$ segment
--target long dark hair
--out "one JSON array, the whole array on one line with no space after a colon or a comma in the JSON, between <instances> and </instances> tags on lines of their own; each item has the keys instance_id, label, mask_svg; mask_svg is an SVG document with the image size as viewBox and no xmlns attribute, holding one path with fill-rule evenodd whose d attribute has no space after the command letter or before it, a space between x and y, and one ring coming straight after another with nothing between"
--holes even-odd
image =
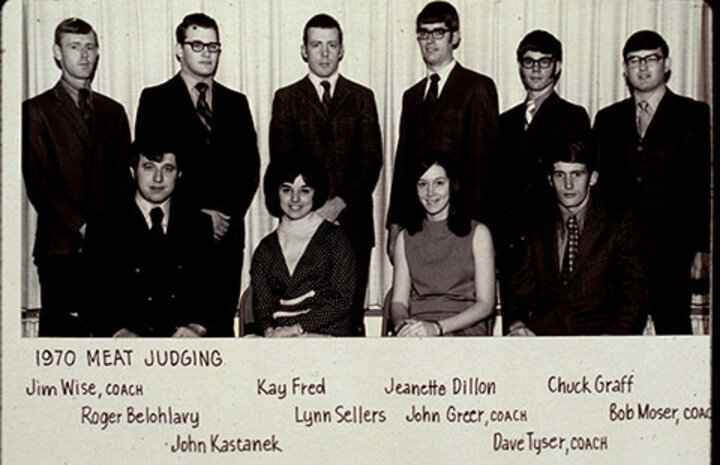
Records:
<instances>
[{"instance_id":1,"label":"long dark hair","mask_svg":"<svg viewBox=\"0 0 720 465\"><path fill-rule=\"evenodd\" d=\"M426 216L426 212L417 195L417 182L430 167L436 164L444 169L450 182L448 225L449 229L456 235L460 237L467 236L471 230L471 220L464 212L461 205L462 200L460 180L454 163L451 158L442 152L434 151L422 154L412 167L411 183L406 188L410 206L406 227L409 234L413 235L421 230Z\"/></svg>"}]
</instances>

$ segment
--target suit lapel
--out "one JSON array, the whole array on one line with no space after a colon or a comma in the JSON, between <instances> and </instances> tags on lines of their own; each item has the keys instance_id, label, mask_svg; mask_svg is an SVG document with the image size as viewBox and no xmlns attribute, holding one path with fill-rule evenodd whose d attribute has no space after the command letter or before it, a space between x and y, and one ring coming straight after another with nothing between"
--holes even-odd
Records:
<instances>
[{"instance_id":1,"label":"suit lapel","mask_svg":"<svg viewBox=\"0 0 720 465\"><path fill-rule=\"evenodd\" d=\"M579 248L576 259L576 265L573 271L573 275L571 279L577 274L579 269L587 262L589 254L594 248L604 231L606 224L606 212L600 205L593 203L591 198L586 214L583 228L580 235Z\"/></svg>"},{"instance_id":2,"label":"suit lapel","mask_svg":"<svg viewBox=\"0 0 720 465\"><path fill-rule=\"evenodd\" d=\"M91 144L91 138L90 133L85 122L80 114L79 110L72 98L62 86L62 84L59 80L53 91L56 100L56 104L62 114L72 121L70 125L84 143L86 149L89 149Z\"/></svg>"},{"instance_id":3,"label":"suit lapel","mask_svg":"<svg viewBox=\"0 0 720 465\"><path fill-rule=\"evenodd\" d=\"M193 106L192 98L185 82L178 72L172 80L173 92L178 103L179 109L182 113L186 114L188 119L193 122L192 125L195 130L205 132L206 129L200 118L194 105ZM213 109L215 109L215 103L222 99L215 99L217 96L215 83L214 82L213 95Z\"/></svg>"},{"instance_id":4,"label":"suit lapel","mask_svg":"<svg viewBox=\"0 0 720 465\"><path fill-rule=\"evenodd\" d=\"M645 137L643 138L644 144L660 138L662 129L668 127L668 124L664 121L673 116L674 96L674 94L668 89L666 89L666 93L661 100L646 131Z\"/></svg>"},{"instance_id":5,"label":"suit lapel","mask_svg":"<svg viewBox=\"0 0 720 465\"><path fill-rule=\"evenodd\" d=\"M304 100L306 104L310 106L317 114L323 118L327 117L320 101L316 89L310 80L307 76L302 80L301 80L298 87L298 91Z\"/></svg>"},{"instance_id":6,"label":"suit lapel","mask_svg":"<svg viewBox=\"0 0 720 465\"><path fill-rule=\"evenodd\" d=\"M332 119L339 111L346 98L350 95L350 91L346 80L341 76L339 76L336 85L334 93L331 100L330 109L328 119Z\"/></svg>"},{"instance_id":7,"label":"suit lapel","mask_svg":"<svg viewBox=\"0 0 720 465\"><path fill-rule=\"evenodd\" d=\"M556 226L557 222L557 214L553 216L551 220L542 223L541 238L542 249L544 253L543 259L545 266L545 268L551 277L553 282L560 283L560 266L558 258L558 250Z\"/></svg>"},{"instance_id":8,"label":"suit lapel","mask_svg":"<svg viewBox=\"0 0 720 465\"><path fill-rule=\"evenodd\" d=\"M445 107L451 105L450 102L457 102L455 97L459 90L458 82L459 82L461 78L462 68L460 64L456 62L448 77L446 82L443 87L437 102L434 107L427 126L430 127L443 109Z\"/></svg>"}]
</instances>

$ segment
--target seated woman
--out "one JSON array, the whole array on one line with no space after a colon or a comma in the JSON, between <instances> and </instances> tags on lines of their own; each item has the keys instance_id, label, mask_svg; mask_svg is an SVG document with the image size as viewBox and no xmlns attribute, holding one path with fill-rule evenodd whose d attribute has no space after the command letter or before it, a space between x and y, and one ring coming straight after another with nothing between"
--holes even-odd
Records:
<instances>
[{"instance_id":1,"label":"seated woman","mask_svg":"<svg viewBox=\"0 0 720 465\"><path fill-rule=\"evenodd\" d=\"M494 250L491 235L487 227L464 216L457 204L460 200L458 178L449 159L440 153L431 153L422 157L411 179L416 181L414 200L405 229L398 235L396 244L391 312L394 331L397 336L475 336L488 335L490 331L487 319L493 311L495 296Z\"/></svg>"},{"instance_id":2,"label":"seated woman","mask_svg":"<svg viewBox=\"0 0 720 465\"><path fill-rule=\"evenodd\" d=\"M348 336L352 334L350 314L355 284L354 257L349 241L339 227L326 221L315 212L328 198L329 184L324 165L317 159L305 156L273 163L268 167L264 180L264 190L267 208L272 215L281 218L278 228L262 240L254 251L250 273L253 296L253 310L256 323L266 337L288 337L313 335Z\"/></svg>"}]
</instances>

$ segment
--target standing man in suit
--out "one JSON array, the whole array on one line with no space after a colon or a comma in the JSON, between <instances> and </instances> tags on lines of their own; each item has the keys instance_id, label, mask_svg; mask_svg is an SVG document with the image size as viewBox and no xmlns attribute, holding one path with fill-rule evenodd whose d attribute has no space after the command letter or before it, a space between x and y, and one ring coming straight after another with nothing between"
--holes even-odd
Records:
<instances>
[{"instance_id":1,"label":"standing man in suit","mask_svg":"<svg viewBox=\"0 0 720 465\"><path fill-rule=\"evenodd\" d=\"M562 68L562 43L551 34L542 30L534 30L526 35L519 44L516 53L520 77L526 92L525 101L500 115L500 140L501 154L497 171L499 206L497 226L498 261L502 272L511 270L517 262L523 224L533 215L547 215L548 211L555 208L552 196L548 195L547 172L547 159L552 153L573 140L585 140L590 132L590 122L586 109L561 98L555 90Z\"/></svg>"},{"instance_id":2,"label":"standing man in suit","mask_svg":"<svg viewBox=\"0 0 720 465\"><path fill-rule=\"evenodd\" d=\"M136 123L136 138L141 141L156 137L175 138L185 160L184 179L176 194L212 219L215 242L209 253L209 282L213 284L206 291L205 309L209 312L207 336L233 337L234 316L238 305L244 245L244 216L253 198L259 182L259 157L254 126L246 97L214 81L221 52L218 27L215 20L202 13L194 13L186 16L176 29L175 55L181 66L180 72L167 82L143 90L140 99Z\"/></svg>"},{"instance_id":3,"label":"standing man in suit","mask_svg":"<svg viewBox=\"0 0 720 465\"><path fill-rule=\"evenodd\" d=\"M399 141L395 158L390 201L386 225L389 231L387 251L392 261L397 234L406 222L406 216L416 191L407 178L408 174L421 153L437 151L447 153L458 168L462 199L461 206L472 219L488 222L493 210L491 171L498 145L498 106L496 89L493 81L488 77L466 69L456 62L453 55L461 40L458 13L452 5L444 1L433 1L425 6L416 19L417 41L427 69L426 77L408 89L403 96Z\"/></svg>"},{"instance_id":4,"label":"standing man in suit","mask_svg":"<svg viewBox=\"0 0 720 465\"><path fill-rule=\"evenodd\" d=\"M338 69L344 53L342 31L338 22L328 14L317 14L305 24L301 54L303 60L308 63L309 74L301 80L277 91L274 98L270 131L270 157L273 162L302 153L309 153L323 161L328 173L330 184L330 198L316 212L327 220L338 223L350 240L355 255L356 269L356 285L352 311L352 325L357 335L364 335L363 315L371 252L374 245L373 194L382 164L381 138L374 96L371 90L340 75Z\"/></svg>"},{"instance_id":5,"label":"standing man in suit","mask_svg":"<svg viewBox=\"0 0 720 465\"><path fill-rule=\"evenodd\" d=\"M61 79L53 88L23 103L23 172L27 194L39 216L33 252L41 286L40 336L76 337L89 335L84 309L85 270L81 254L88 220L111 203L113 198L127 188L124 166L130 142L129 124L124 108L117 102L92 90L91 85L99 59L99 45L97 35L90 24L79 18L67 18L55 28L54 59L61 72Z\"/></svg>"},{"instance_id":6,"label":"standing man in suit","mask_svg":"<svg viewBox=\"0 0 720 465\"><path fill-rule=\"evenodd\" d=\"M570 335L641 334L647 313L647 282L634 222L631 214L608 210L590 193L599 179L589 151L582 142L576 142L554 152L550 157L550 171L547 178L554 191L555 208L543 217L538 218L527 228L523 264L514 275L505 300L504 315L509 335Z\"/></svg>"},{"instance_id":7,"label":"standing man in suit","mask_svg":"<svg viewBox=\"0 0 720 465\"><path fill-rule=\"evenodd\" d=\"M641 241L649 268L649 285L651 314L657 334L691 334L690 311L690 277L701 278L706 276L709 263L710 140L709 105L673 93L667 86L671 70L668 44L655 31L643 30L630 35L623 49L624 73L632 97L598 111L593 130L596 147L605 179L600 186L613 205L630 205L638 219Z\"/></svg>"},{"instance_id":8,"label":"standing man in suit","mask_svg":"<svg viewBox=\"0 0 720 465\"><path fill-rule=\"evenodd\" d=\"M172 141L146 142L143 148L134 143L129 165L131 174L136 183L135 193L126 197L119 205L100 214L88 225L85 252L88 259L92 297L92 318L93 336L137 337L199 337L206 333L205 315L200 311L204 305L201 291L204 274L202 267L203 249L212 242L212 227L210 218L198 211L189 209L174 198L173 193L182 176L182 158L177 156Z\"/></svg>"}]
</instances>

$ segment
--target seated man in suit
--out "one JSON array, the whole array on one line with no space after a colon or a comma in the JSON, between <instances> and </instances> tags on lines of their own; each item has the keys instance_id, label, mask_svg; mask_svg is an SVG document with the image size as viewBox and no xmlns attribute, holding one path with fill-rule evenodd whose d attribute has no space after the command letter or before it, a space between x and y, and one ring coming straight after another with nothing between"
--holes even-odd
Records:
<instances>
[{"instance_id":1,"label":"seated man in suit","mask_svg":"<svg viewBox=\"0 0 720 465\"><path fill-rule=\"evenodd\" d=\"M338 71L344 52L342 31L339 23L329 15L319 14L312 17L305 25L301 50L302 57L308 64L308 76L275 92L269 138L270 156L272 163L280 163L283 158L296 158L298 153L308 153L322 161L328 174L330 185L330 198L316 210L319 215L330 222L337 223L350 240L355 257L356 284L352 310L352 324L355 335L364 335L364 304L372 249L374 245L373 192L378 181L382 162L381 138L374 96L371 90L342 76Z\"/></svg>"},{"instance_id":2,"label":"seated man in suit","mask_svg":"<svg viewBox=\"0 0 720 465\"><path fill-rule=\"evenodd\" d=\"M181 159L169 145L146 143L141 147L136 143L133 147L130 171L137 184L136 192L116 209L108 210L88 226L85 252L90 267L93 298L91 309L93 335L123 337L193 337L202 336L206 330L206 316L201 313L202 265L202 249L212 241L212 228L209 218L199 212L185 208L181 202L172 199L177 183L181 176Z\"/></svg>"},{"instance_id":3,"label":"seated man in suit","mask_svg":"<svg viewBox=\"0 0 720 465\"><path fill-rule=\"evenodd\" d=\"M489 221L494 206L491 197L492 167L497 150L498 130L498 100L494 82L488 77L465 68L454 59L453 54L461 42L459 17L455 7L444 1L432 1L423 8L416 19L416 37L426 68L426 77L405 91L403 98L399 137L394 166L390 200L386 224L388 231L387 253L392 261L397 237L401 228L406 226L416 190L409 176L422 153L447 152L460 174L460 208L472 219L484 222Z\"/></svg>"},{"instance_id":4,"label":"seated man in suit","mask_svg":"<svg viewBox=\"0 0 720 465\"><path fill-rule=\"evenodd\" d=\"M551 34L542 30L534 30L526 35L518 45L516 53L520 78L526 91L525 101L500 115L500 151L497 187L500 207L496 225L499 265L503 274L511 274L518 261L522 238L522 230L527 219L537 214L545 214L554 206L546 179L546 159L553 147L559 146L562 141L584 140L590 133L590 120L585 109L560 97L555 90L562 68L562 43Z\"/></svg>"},{"instance_id":5,"label":"seated man in suit","mask_svg":"<svg viewBox=\"0 0 720 465\"><path fill-rule=\"evenodd\" d=\"M603 170L604 179L602 190L614 205L629 205L636 215L644 255L649 267L649 285L651 314L657 334L687 334L691 333L690 310L691 295L690 290L691 278L707 278L709 265L710 229L710 121L708 104L673 93L666 85L671 71L668 44L655 31L643 30L630 35L623 49L624 74L632 96L598 111L593 130L597 153Z\"/></svg>"},{"instance_id":6,"label":"seated man in suit","mask_svg":"<svg viewBox=\"0 0 720 465\"><path fill-rule=\"evenodd\" d=\"M646 274L632 217L627 213L614 212L607 209L590 194L599 177L587 147L580 141L555 150L550 160L551 171L547 178L555 193L556 205L555 211L530 226L527 231L523 264L513 276L505 301L504 316L509 335L566 335L641 334L647 313Z\"/></svg>"}]
</instances>

